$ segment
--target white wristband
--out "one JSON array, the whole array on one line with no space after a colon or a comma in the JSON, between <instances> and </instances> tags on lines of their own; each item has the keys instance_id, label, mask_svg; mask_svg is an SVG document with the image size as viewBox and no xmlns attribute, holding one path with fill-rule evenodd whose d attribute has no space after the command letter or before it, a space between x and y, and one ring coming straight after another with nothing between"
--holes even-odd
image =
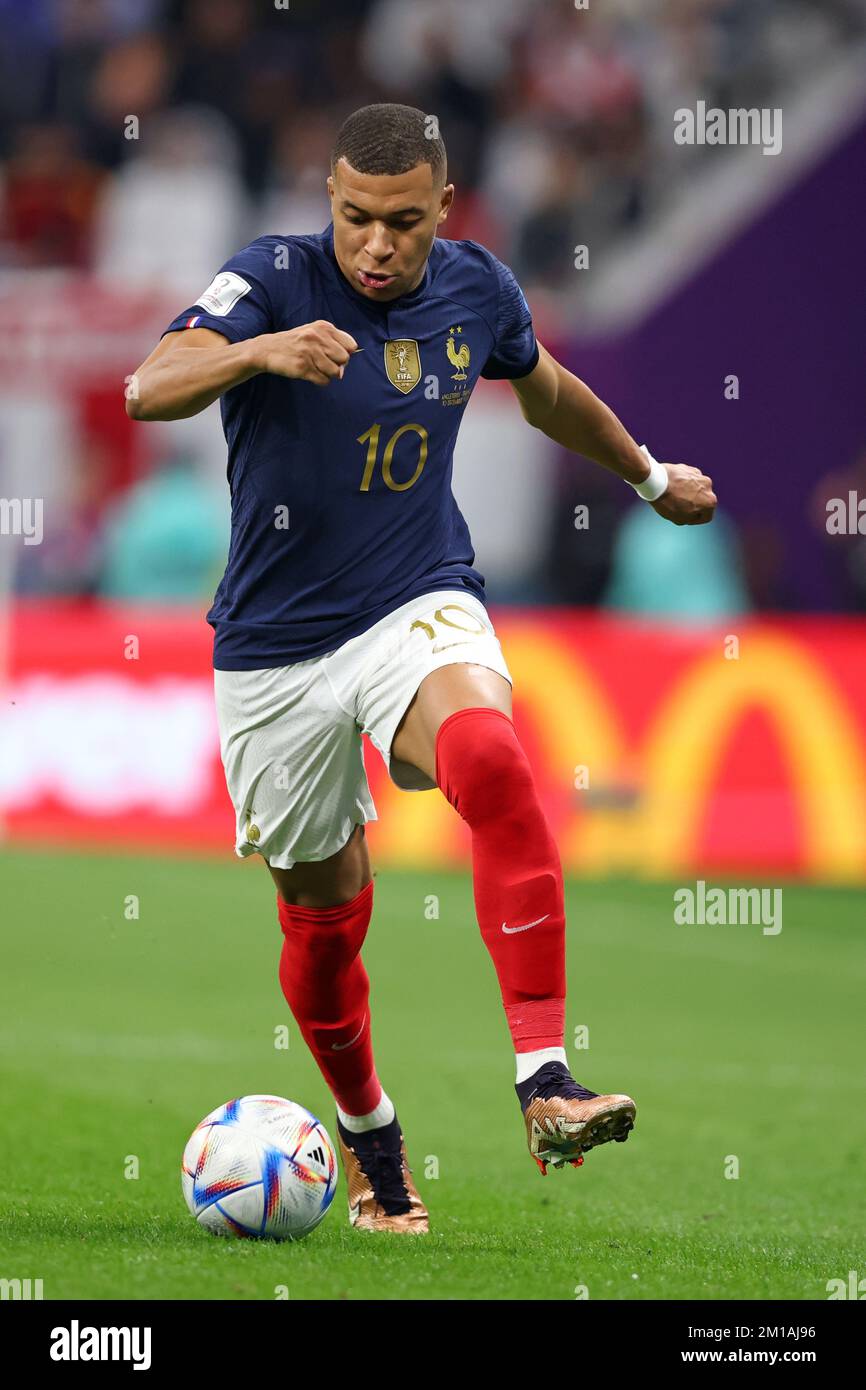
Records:
<instances>
[{"instance_id":1,"label":"white wristband","mask_svg":"<svg viewBox=\"0 0 866 1390\"><path fill-rule=\"evenodd\" d=\"M650 465L650 474L640 483L630 484L643 499L652 502L661 497L668 487L669 479L666 469L654 459L646 446L642 444L641 451L646 457Z\"/></svg>"}]
</instances>

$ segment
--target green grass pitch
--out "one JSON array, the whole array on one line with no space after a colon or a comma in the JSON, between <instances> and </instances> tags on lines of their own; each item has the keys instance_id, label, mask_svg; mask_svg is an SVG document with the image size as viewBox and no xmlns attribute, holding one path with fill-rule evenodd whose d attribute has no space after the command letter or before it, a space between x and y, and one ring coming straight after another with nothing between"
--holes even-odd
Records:
<instances>
[{"instance_id":1,"label":"green grass pitch","mask_svg":"<svg viewBox=\"0 0 866 1390\"><path fill-rule=\"evenodd\" d=\"M671 885L568 882L569 992L566 1040L575 1077L595 1090L627 1090L638 1102L637 1127L627 1142L591 1151L582 1167L539 1175L527 1152L513 1084L513 1061L493 970L475 923L468 874L378 872L373 922L366 946L378 1072L397 1105L415 1178L432 1217L429 1237L370 1236L349 1228L343 1177L325 1222L301 1244L221 1240L198 1228L183 1203L178 1169L185 1140L203 1114L234 1095L280 1093L309 1106L334 1133L334 1106L282 999L276 974L281 940L269 879L261 865L90 855L7 852L0 857L2 939L0 1277L42 1279L45 1298L273 1299L282 1285L291 1299L573 1299L582 1287L591 1299L827 1299L827 1280L866 1272L862 1155L866 1136L862 1039L864 893L786 886L782 933L766 937L758 926L674 926ZM275 1048L275 1028L289 1022L290 1048ZM572 1047L577 1026L589 1027L589 1049ZM125 899L139 897L139 920L125 919ZM439 919L424 916L430 894L439 896ZM124 1177L129 1155L138 1157L139 1178ZM736 1180L724 1176L730 1155L740 1163Z\"/></svg>"}]
</instances>

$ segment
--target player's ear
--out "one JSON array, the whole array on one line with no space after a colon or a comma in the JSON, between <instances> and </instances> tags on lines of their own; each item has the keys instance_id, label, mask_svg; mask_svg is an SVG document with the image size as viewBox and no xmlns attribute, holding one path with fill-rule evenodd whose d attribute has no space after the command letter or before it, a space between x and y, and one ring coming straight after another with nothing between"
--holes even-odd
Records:
<instances>
[{"instance_id":1,"label":"player's ear","mask_svg":"<svg viewBox=\"0 0 866 1390\"><path fill-rule=\"evenodd\" d=\"M453 184L448 184L443 188L440 201L440 205L437 217L437 225L443 223L447 218L448 213L453 202L455 189Z\"/></svg>"},{"instance_id":2,"label":"player's ear","mask_svg":"<svg viewBox=\"0 0 866 1390\"><path fill-rule=\"evenodd\" d=\"M334 195L334 183L333 176L329 174L326 181L326 185L329 198L333 201Z\"/></svg>"}]
</instances>

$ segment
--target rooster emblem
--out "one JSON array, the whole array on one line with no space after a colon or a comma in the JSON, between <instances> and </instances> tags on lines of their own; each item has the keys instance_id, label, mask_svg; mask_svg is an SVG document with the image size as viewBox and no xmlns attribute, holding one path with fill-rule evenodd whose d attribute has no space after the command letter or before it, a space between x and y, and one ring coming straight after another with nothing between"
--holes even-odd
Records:
<instances>
[{"instance_id":1,"label":"rooster emblem","mask_svg":"<svg viewBox=\"0 0 866 1390\"><path fill-rule=\"evenodd\" d=\"M468 378L466 370L470 361L470 349L468 344L464 342L457 348L454 336L462 333L462 326L449 328L449 335L446 342L446 352L449 362L457 369L452 375L451 380L464 381Z\"/></svg>"}]
</instances>

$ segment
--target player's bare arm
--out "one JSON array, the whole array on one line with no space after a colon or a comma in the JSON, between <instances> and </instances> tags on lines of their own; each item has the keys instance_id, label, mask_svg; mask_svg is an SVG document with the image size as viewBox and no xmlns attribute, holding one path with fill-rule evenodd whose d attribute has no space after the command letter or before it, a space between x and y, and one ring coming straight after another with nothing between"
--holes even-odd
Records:
<instances>
[{"instance_id":1,"label":"player's bare arm","mask_svg":"<svg viewBox=\"0 0 866 1390\"><path fill-rule=\"evenodd\" d=\"M232 344L220 332L207 328L195 328L168 333L133 375L134 389L127 391L126 412L135 420L171 420L189 418L207 407L226 391L263 371L324 386L342 377L347 362L359 345L352 336L323 319L283 332L261 335Z\"/></svg>"},{"instance_id":2,"label":"player's bare arm","mask_svg":"<svg viewBox=\"0 0 866 1390\"><path fill-rule=\"evenodd\" d=\"M648 478L651 468L646 456L610 408L596 396L586 384L570 372L539 343L539 361L531 373L510 381L525 419L559 444L606 467L631 484L641 483ZM704 524L712 520L717 501L710 478L696 468L685 465L666 463L661 465L667 473L668 480L665 492L651 504L660 515L678 525Z\"/></svg>"}]
</instances>

